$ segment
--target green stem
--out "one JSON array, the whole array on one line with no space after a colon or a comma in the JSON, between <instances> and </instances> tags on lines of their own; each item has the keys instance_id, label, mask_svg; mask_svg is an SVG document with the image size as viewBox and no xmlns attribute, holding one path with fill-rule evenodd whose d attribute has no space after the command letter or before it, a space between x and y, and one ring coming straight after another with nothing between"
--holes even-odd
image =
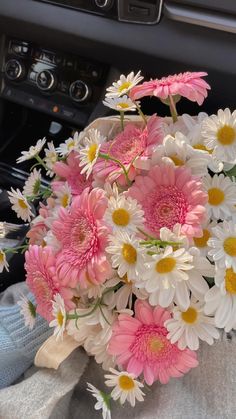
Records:
<instances>
[{"instance_id":1,"label":"green stem","mask_svg":"<svg viewBox=\"0 0 236 419\"><path fill-rule=\"evenodd\" d=\"M133 101L133 102L135 105L140 116L143 120L145 124L146 126L147 124L147 120L144 114L141 109L141 108L136 101Z\"/></svg>"},{"instance_id":2,"label":"green stem","mask_svg":"<svg viewBox=\"0 0 236 419\"><path fill-rule=\"evenodd\" d=\"M101 301L101 299L98 299L94 306L92 310L86 313L79 315L78 315L75 310L75 314L66 314L66 319L69 320L77 320L77 319L86 317L94 313L98 307Z\"/></svg>"},{"instance_id":3,"label":"green stem","mask_svg":"<svg viewBox=\"0 0 236 419\"><path fill-rule=\"evenodd\" d=\"M146 236L147 237L153 240L156 240L156 238L143 231L141 228L137 228L139 232Z\"/></svg>"},{"instance_id":4,"label":"green stem","mask_svg":"<svg viewBox=\"0 0 236 419\"><path fill-rule=\"evenodd\" d=\"M121 128L123 132L124 130L124 112L122 111L120 111L120 116Z\"/></svg>"},{"instance_id":5,"label":"green stem","mask_svg":"<svg viewBox=\"0 0 236 419\"><path fill-rule=\"evenodd\" d=\"M128 186L130 186L132 183L128 176L128 173L124 165L118 160L112 157L107 154L99 153L99 157L105 159L105 160L109 160L114 162L118 164L122 169L124 173Z\"/></svg>"},{"instance_id":6,"label":"green stem","mask_svg":"<svg viewBox=\"0 0 236 419\"><path fill-rule=\"evenodd\" d=\"M101 311L102 316L106 322L107 324L111 325L111 324L107 319L104 313L101 305L99 305L100 313Z\"/></svg>"},{"instance_id":7,"label":"green stem","mask_svg":"<svg viewBox=\"0 0 236 419\"><path fill-rule=\"evenodd\" d=\"M42 185L37 195L26 196L26 198L28 202L32 202L37 199L44 198L48 198L50 195L51 197L52 191L50 187L42 187Z\"/></svg>"},{"instance_id":8,"label":"green stem","mask_svg":"<svg viewBox=\"0 0 236 419\"><path fill-rule=\"evenodd\" d=\"M11 248L5 248L1 250L3 250L5 254L12 253L16 253L20 250L22 250L22 253L28 249L28 244L26 244L24 245Z\"/></svg>"},{"instance_id":9,"label":"green stem","mask_svg":"<svg viewBox=\"0 0 236 419\"><path fill-rule=\"evenodd\" d=\"M178 118L178 116L174 100L173 99L172 95L169 95L169 102L170 112L174 123L177 122Z\"/></svg>"},{"instance_id":10,"label":"green stem","mask_svg":"<svg viewBox=\"0 0 236 419\"><path fill-rule=\"evenodd\" d=\"M120 288L120 283L118 283L118 284L105 290L102 295L102 300L104 296L110 292L115 291Z\"/></svg>"},{"instance_id":11,"label":"green stem","mask_svg":"<svg viewBox=\"0 0 236 419\"><path fill-rule=\"evenodd\" d=\"M46 165L39 155L37 155L39 154L35 155L35 159L37 160L39 164L41 164L46 171L48 170L47 166Z\"/></svg>"},{"instance_id":12,"label":"green stem","mask_svg":"<svg viewBox=\"0 0 236 419\"><path fill-rule=\"evenodd\" d=\"M150 247L154 246L159 247L174 246L182 244L180 242L164 241L155 239L151 239L151 240L140 241L139 244L145 246Z\"/></svg>"}]
</instances>

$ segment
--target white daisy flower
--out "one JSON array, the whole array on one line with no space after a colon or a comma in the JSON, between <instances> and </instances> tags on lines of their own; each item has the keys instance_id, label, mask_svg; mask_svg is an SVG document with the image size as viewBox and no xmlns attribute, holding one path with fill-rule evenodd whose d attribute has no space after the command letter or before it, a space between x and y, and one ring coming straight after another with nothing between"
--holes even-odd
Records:
<instances>
[{"instance_id":1,"label":"white daisy flower","mask_svg":"<svg viewBox=\"0 0 236 419\"><path fill-rule=\"evenodd\" d=\"M200 250L201 256L208 256L209 247L208 246L208 241L210 237L212 237L213 231L212 233L212 228L216 226L217 225L217 221L213 220L214 221L207 220L202 226L202 236L200 237L193 237L193 242L194 246L198 248Z\"/></svg>"},{"instance_id":2,"label":"white daisy flower","mask_svg":"<svg viewBox=\"0 0 236 419\"><path fill-rule=\"evenodd\" d=\"M61 243L56 237L51 230L47 231L46 229L46 233L43 238L43 244L47 243L45 244L51 247L55 253L59 252L59 250L61 250L62 245Z\"/></svg>"},{"instance_id":3,"label":"white daisy flower","mask_svg":"<svg viewBox=\"0 0 236 419\"><path fill-rule=\"evenodd\" d=\"M54 297L54 300L52 300L52 314L54 318L49 324L49 327L55 327L54 332L54 336L56 336L56 340L61 339L63 339L63 335L66 327L66 313L64 301L60 294L57 293Z\"/></svg>"},{"instance_id":4,"label":"white daisy flower","mask_svg":"<svg viewBox=\"0 0 236 419\"><path fill-rule=\"evenodd\" d=\"M96 129L90 129L86 134L86 135L83 140L83 146L84 147L79 150L79 155L80 161L79 166L84 168L81 171L81 173L86 173L86 177L88 178L92 172L93 167L96 162L99 155L99 151L102 143L104 142L106 138L100 134L100 132Z\"/></svg>"},{"instance_id":5,"label":"white daisy flower","mask_svg":"<svg viewBox=\"0 0 236 419\"><path fill-rule=\"evenodd\" d=\"M181 228L182 228L181 224L177 223L173 228L172 230L171 230L166 227L162 227L160 230L160 240L168 242L177 242L175 243L177 244L172 246L174 250L176 250L181 247L183 247L187 249L189 248L189 241L187 237L183 234L182 235Z\"/></svg>"},{"instance_id":6,"label":"white daisy flower","mask_svg":"<svg viewBox=\"0 0 236 419\"><path fill-rule=\"evenodd\" d=\"M118 312L127 308L131 310L133 305L133 296L135 295L138 299L143 300L148 299L149 294L147 293L145 289L140 289L136 287L135 282L129 278L128 278L127 274L122 278L118 277L118 276L113 278L104 284L108 287L114 286L121 283L121 287L118 290L114 292L113 297L114 297L112 301L113 307L117 307Z\"/></svg>"},{"instance_id":7,"label":"white daisy flower","mask_svg":"<svg viewBox=\"0 0 236 419\"><path fill-rule=\"evenodd\" d=\"M87 386L87 391L91 392L93 396L97 401L94 407L95 410L102 410L102 415L103 419L111 419L111 415L110 404L109 400L110 396L99 390L96 387L89 383L87 383L88 387Z\"/></svg>"},{"instance_id":8,"label":"white daisy flower","mask_svg":"<svg viewBox=\"0 0 236 419\"><path fill-rule=\"evenodd\" d=\"M145 393L140 389L144 387L144 385L136 379L134 374L123 371L118 371L110 367L111 374L106 374L105 377L106 380L105 383L108 387L114 387L111 393L111 396L115 401L119 399L121 404L125 404L126 399L134 408L136 399L140 402L144 400Z\"/></svg>"},{"instance_id":9,"label":"white daisy flower","mask_svg":"<svg viewBox=\"0 0 236 419\"><path fill-rule=\"evenodd\" d=\"M5 252L1 249L0 250L0 273L2 273L5 268L9 273L9 265L7 261Z\"/></svg>"},{"instance_id":10,"label":"white daisy flower","mask_svg":"<svg viewBox=\"0 0 236 419\"><path fill-rule=\"evenodd\" d=\"M188 143L195 149L205 154L208 158L208 165L209 169L215 173L221 172L224 168L224 164L222 160L212 155L213 150L206 147L204 143L204 138L202 135L202 123L208 116L205 112L200 112L197 117L193 117L187 114L182 114L182 119L188 130L186 137L188 139Z\"/></svg>"},{"instance_id":11,"label":"white daisy flower","mask_svg":"<svg viewBox=\"0 0 236 419\"><path fill-rule=\"evenodd\" d=\"M236 270L229 268L218 268L216 272L215 281L215 285L207 292L205 296L205 300L206 304L204 310L207 315L215 315L215 326L221 328L225 328L225 332L229 332L232 328L236 328Z\"/></svg>"},{"instance_id":12,"label":"white daisy flower","mask_svg":"<svg viewBox=\"0 0 236 419\"><path fill-rule=\"evenodd\" d=\"M65 208L69 207L70 204L72 199L72 194L71 189L67 182L65 182L59 189L54 192L55 198L55 204L61 206Z\"/></svg>"},{"instance_id":13,"label":"white daisy flower","mask_svg":"<svg viewBox=\"0 0 236 419\"><path fill-rule=\"evenodd\" d=\"M96 362L102 364L103 369L108 369L115 364L114 356L109 355L107 352L107 346L112 334L112 326L117 317L117 316L109 307L109 300L104 297L103 301L106 306L100 306L89 315L87 313L91 312L91 306L85 306L77 308L76 312L80 317L76 320L69 320L66 326L67 333L83 346L87 352L95 357ZM75 314L74 309L68 314Z\"/></svg>"},{"instance_id":14,"label":"white daisy flower","mask_svg":"<svg viewBox=\"0 0 236 419\"><path fill-rule=\"evenodd\" d=\"M204 143L207 148L213 150L213 155L218 159L228 163L236 164L236 110L232 114L227 107L225 110L220 109L217 114L209 117L204 120L202 126L202 135L204 138Z\"/></svg>"},{"instance_id":15,"label":"white daisy flower","mask_svg":"<svg viewBox=\"0 0 236 419\"><path fill-rule=\"evenodd\" d=\"M189 292L188 287L186 284L189 278L188 272L193 268L193 256L183 248L174 251L171 246L167 246L163 252L152 256L149 262L145 263L146 271L145 271L141 280L137 281L136 285L141 288L144 288L149 294L149 303L154 306L158 304L163 307L168 307L175 299L182 309L187 309L189 305Z\"/></svg>"},{"instance_id":16,"label":"white daisy flower","mask_svg":"<svg viewBox=\"0 0 236 419\"><path fill-rule=\"evenodd\" d=\"M226 177L222 174L218 175L216 174L212 177L209 175L207 175L203 178L202 182L205 189L208 194L208 202L206 206L208 213L209 217L215 218L216 220L223 219L228 219L232 217L232 213L236 213L236 183L231 181L229 177Z\"/></svg>"},{"instance_id":17,"label":"white daisy flower","mask_svg":"<svg viewBox=\"0 0 236 419\"><path fill-rule=\"evenodd\" d=\"M187 129L188 136L188 138L190 134L192 139L193 138L197 139L201 138L201 135L202 123L204 120L204 119L208 117L208 114L204 112L200 112L199 114L193 117L188 114L183 114L182 117L181 116L183 122Z\"/></svg>"},{"instance_id":18,"label":"white daisy flower","mask_svg":"<svg viewBox=\"0 0 236 419\"><path fill-rule=\"evenodd\" d=\"M175 166L183 166L190 168L193 175L201 176L201 177L207 174L208 156L205 154L193 149L186 141L186 137L180 132L176 132L175 137L169 135L164 138L162 145L158 145L152 156L152 165L160 164L163 162L167 164L171 164Z\"/></svg>"},{"instance_id":19,"label":"white daisy flower","mask_svg":"<svg viewBox=\"0 0 236 419\"><path fill-rule=\"evenodd\" d=\"M17 159L16 162L19 163L20 163L24 161L29 160L33 158L40 153L42 149L46 142L46 138L44 137L43 139L39 139L36 144L35 146L30 146L29 150L21 152L22 156Z\"/></svg>"},{"instance_id":20,"label":"white daisy flower","mask_svg":"<svg viewBox=\"0 0 236 419\"><path fill-rule=\"evenodd\" d=\"M123 232L117 231L115 236L109 236L110 244L105 250L111 255L112 265L113 268L117 268L118 275L122 278L126 273L129 278L136 279L143 273L144 269L144 249L139 245L139 241L134 235L128 236L127 232Z\"/></svg>"},{"instance_id":21,"label":"white daisy flower","mask_svg":"<svg viewBox=\"0 0 236 419\"><path fill-rule=\"evenodd\" d=\"M115 182L112 184L108 182L105 182L102 187L104 190L108 199L112 197L117 200L118 200L119 196L119 190L117 184Z\"/></svg>"},{"instance_id":22,"label":"white daisy flower","mask_svg":"<svg viewBox=\"0 0 236 419\"><path fill-rule=\"evenodd\" d=\"M208 246L212 248L209 252L209 254L213 259L217 266L221 268L233 268L236 272L236 224L232 221L224 221L223 223L219 223L217 226L212 229L214 236L208 240Z\"/></svg>"},{"instance_id":23,"label":"white daisy flower","mask_svg":"<svg viewBox=\"0 0 236 419\"><path fill-rule=\"evenodd\" d=\"M108 354L107 349L108 344L112 336L112 325L107 324L102 328L93 336L92 335L88 338L84 344L84 348L88 354L94 356L95 360L98 364L102 364L102 368L107 371L110 367L114 367L115 363L115 357ZM106 317L106 310L104 314ZM114 324L114 319L113 322Z\"/></svg>"},{"instance_id":24,"label":"white daisy flower","mask_svg":"<svg viewBox=\"0 0 236 419\"><path fill-rule=\"evenodd\" d=\"M135 75L133 71L126 76L122 74L119 80L115 82L113 82L112 86L109 87L105 90L107 90L106 97L112 97L110 98L119 97L127 93L136 85L141 81L144 79L141 75L141 71L140 71Z\"/></svg>"},{"instance_id":25,"label":"white daisy flower","mask_svg":"<svg viewBox=\"0 0 236 419\"><path fill-rule=\"evenodd\" d=\"M24 318L25 322L25 326L28 326L30 330L32 330L35 324L36 314L36 306L28 299L23 295L22 295L21 299L17 303L21 308L20 312Z\"/></svg>"},{"instance_id":26,"label":"white daisy flower","mask_svg":"<svg viewBox=\"0 0 236 419\"><path fill-rule=\"evenodd\" d=\"M109 97L104 100L103 103L106 106L119 112L134 111L137 109L137 108L134 102L129 98L125 95L126 96L111 98Z\"/></svg>"},{"instance_id":27,"label":"white daisy flower","mask_svg":"<svg viewBox=\"0 0 236 419\"><path fill-rule=\"evenodd\" d=\"M177 345L180 350L183 350L187 347L192 350L199 350L199 340L205 341L210 345L214 344L214 339L219 339L219 333L215 327L214 318L205 315L203 311L204 305L204 301L198 302L192 297L190 301L190 305L188 309L184 311L177 307L172 310L173 318L166 321L164 325L167 329L169 333L168 333L167 337L171 342L173 344L177 342Z\"/></svg>"},{"instance_id":28,"label":"white daisy flower","mask_svg":"<svg viewBox=\"0 0 236 419\"><path fill-rule=\"evenodd\" d=\"M54 164L58 161L58 155L54 146L53 142L48 142L47 145L47 147L49 147L44 149L45 153L45 157L44 160L48 170L46 173L48 176L52 177L56 174L53 172L53 168Z\"/></svg>"},{"instance_id":29,"label":"white daisy flower","mask_svg":"<svg viewBox=\"0 0 236 419\"><path fill-rule=\"evenodd\" d=\"M128 233L136 232L138 228L142 228L144 221L144 212L138 202L130 197L125 198L124 196L120 195L117 199L114 197L110 197L105 215L105 218L109 225L111 225L114 231L114 232L119 231L125 231Z\"/></svg>"},{"instance_id":30,"label":"white daisy flower","mask_svg":"<svg viewBox=\"0 0 236 419\"><path fill-rule=\"evenodd\" d=\"M42 176L41 175L41 171L34 168L34 170L32 171L24 185L23 190L23 195L26 197L37 196L39 192L41 184L41 180Z\"/></svg>"},{"instance_id":31,"label":"white daisy flower","mask_svg":"<svg viewBox=\"0 0 236 419\"><path fill-rule=\"evenodd\" d=\"M162 123L162 128L164 136L164 137L169 135L173 137L175 137L175 135L177 132L181 132L186 135L187 129L181 117L178 118L178 121L174 122L173 122L172 118L166 117L168 118L163 118Z\"/></svg>"},{"instance_id":32,"label":"white daisy flower","mask_svg":"<svg viewBox=\"0 0 236 419\"><path fill-rule=\"evenodd\" d=\"M75 132L74 136L69 138L63 143L60 144L59 147L56 148L56 152L60 154L62 157L66 157L71 151L79 151L81 136L77 133L79 132Z\"/></svg>"},{"instance_id":33,"label":"white daisy flower","mask_svg":"<svg viewBox=\"0 0 236 419\"><path fill-rule=\"evenodd\" d=\"M10 192L9 190L8 193L9 199L12 205L12 209L16 212L17 217L29 222L30 221L34 214L33 214L30 206L25 197L21 192L19 189L14 190L12 187Z\"/></svg>"},{"instance_id":34,"label":"white daisy flower","mask_svg":"<svg viewBox=\"0 0 236 419\"><path fill-rule=\"evenodd\" d=\"M186 285L196 299L201 300L203 299L205 295L209 288L209 285L204 277L210 278L214 278L215 274L215 265L211 264L209 260L206 257L202 256L199 249L195 247L192 247L187 250L193 258L193 263L192 261L193 268L188 272L189 278ZM179 295L179 300L183 295L183 294ZM180 306L179 302L175 302ZM182 307L184 303L182 300Z\"/></svg>"}]
</instances>

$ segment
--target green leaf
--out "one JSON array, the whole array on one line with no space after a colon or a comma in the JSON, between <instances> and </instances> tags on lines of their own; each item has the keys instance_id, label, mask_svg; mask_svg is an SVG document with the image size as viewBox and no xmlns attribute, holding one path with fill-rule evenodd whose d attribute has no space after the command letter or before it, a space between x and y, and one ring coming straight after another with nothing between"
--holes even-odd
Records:
<instances>
[{"instance_id":1,"label":"green leaf","mask_svg":"<svg viewBox=\"0 0 236 419\"><path fill-rule=\"evenodd\" d=\"M181 96L179 95L173 95L172 97L175 104L179 102L181 98ZM165 98L167 99L161 99L161 102L168 106L170 106L170 103L169 98Z\"/></svg>"},{"instance_id":2,"label":"green leaf","mask_svg":"<svg viewBox=\"0 0 236 419\"><path fill-rule=\"evenodd\" d=\"M225 174L230 177L236 177L236 164L233 168L228 171L225 171Z\"/></svg>"}]
</instances>

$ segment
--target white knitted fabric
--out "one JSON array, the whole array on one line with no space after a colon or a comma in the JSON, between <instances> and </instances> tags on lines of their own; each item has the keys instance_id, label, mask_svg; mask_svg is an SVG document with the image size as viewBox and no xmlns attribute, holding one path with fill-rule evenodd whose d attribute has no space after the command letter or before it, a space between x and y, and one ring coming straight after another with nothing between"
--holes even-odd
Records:
<instances>
[{"instance_id":1,"label":"white knitted fabric","mask_svg":"<svg viewBox=\"0 0 236 419\"><path fill-rule=\"evenodd\" d=\"M215 343L212 347L204 343L199 352L199 358L200 364L198 368L192 370L181 379L173 379L166 385L156 384L146 391L145 402L137 404L134 409L126 405L122 408L118 403L112 405L112 419L224 419L235 419L236 415L236 345L235 338L230 335L224 336L222 340ZM0 391L0 419L102 419L101 412L96 412L93 407L96 400L86 391L86 382L89 381L99 388L105 390L102 368L91 360L83 375L87 360L87 356L78 348L60 367L58 371L34 369L31 377L16 385Z\"/></svg>"}]
</instances>

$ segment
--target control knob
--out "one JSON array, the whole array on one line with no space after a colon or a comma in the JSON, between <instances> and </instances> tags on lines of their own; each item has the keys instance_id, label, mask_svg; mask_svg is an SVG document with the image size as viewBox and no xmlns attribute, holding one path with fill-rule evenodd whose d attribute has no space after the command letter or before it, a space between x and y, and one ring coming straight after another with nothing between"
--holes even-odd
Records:
<instances>
[{"instance_id":1,"label":"control knob","mask_svg":"<svg viewBox=\"0 0 236 419\"><path fill-rule=\"evenodd\" d=\"M76 102L83 102L87 100L90 95L90 89L89 87L84 81L80 80L76 80L70 85L69 92L71 98Z\"/></svg>"},{"instance_id":2,"label":"control knob","mask_svg":"<svg viewBox=\"0 0 236 419\"><path fill-rule=\"evenodd\" d=\"M24 78L26 71L24 63L23 63L19 60L15 59L11 59L7 61L5 67L5 73L7 78L12 81L18 81Z\"/></svg>"},{"instance_id":3,"label":"control knob","mask_svg":"<svg viewBox=\"0 0 236 419\"><path fill-rule=\"evenodd\" d=\"M57 78L55 73L51 70L41 70L37 75L36 79L36 83L39 89L46 92L53 91L56 86L57 82Z\"/></svg>"},{"instance_id":4,"label":"control knob","mask_svg":"<svg viewBox=\"0 0 236 419\"><path fill-rule=\"evenodd\" d=\"M95 5L100 8L103 9L108 9L112 6L113 2L113 0L95 0Z\"/></svg>"}]
</instances>

